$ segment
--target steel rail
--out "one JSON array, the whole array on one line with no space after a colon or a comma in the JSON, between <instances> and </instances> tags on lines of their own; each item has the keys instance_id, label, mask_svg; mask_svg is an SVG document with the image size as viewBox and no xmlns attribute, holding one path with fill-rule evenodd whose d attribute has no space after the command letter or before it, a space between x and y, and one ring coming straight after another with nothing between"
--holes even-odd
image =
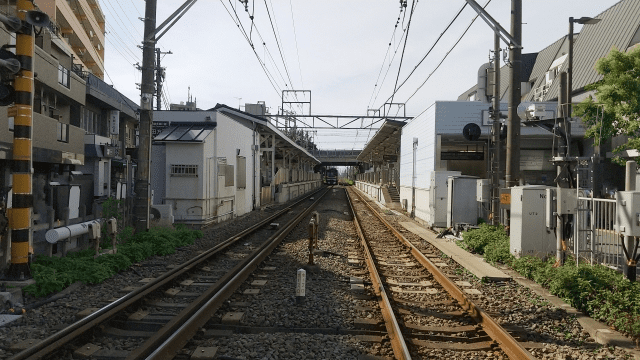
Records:
<instances>
[{"instance_id":1,"label":"steel rail","mask_svg":"<svg viewBox=\"0 0 640 360\"><path fill-rule=\"evenodd\" d=\"M383 224L406 246L410 248L412 254L434 277L441 285L460 305L483 329L493 340L497 342L510 359L518 360L527 359L536 359L532 355L499 324L484 311L465 295L463 291L444 274L416 247L391 225L361 195L359 190L356 191L362 201Z\"/></svg>"},{"instance_id":2,"label":"steel rail","mask_svg":"<svg viewBox=\"0 0 640 360\"><path fill-rule=\"evenodd\" d=\"M353 218L353 222L364 249L365 258L371 277L372 284L378 300L390 340L393 351L396 359L403 360L410 360L411 356L396 317L392 309L391 303L375 265L369 244L366 240L361 228L357 213L355 211L349 192L346 188L345 190Z\"/></svg>"},{"instance_id":3,"label":"steel rail","mask_svg":"<svg viewBox=\"0 0 640 360\"><path fill-rule=\"evenodd\" d=\"M305 201L323 189L320 188L256 224L232 236L224 241L190 260L167 272L150 282L100 309L43 340L31 347L20 352L9 358L8 360L41 359L58 349L67 343L104 322L119 312L144 298L148 294L164 286L193 268L204 262L249 234L254 232L274 219L288 212L295 206Z\"/></svg>"},{"instance_id":4,"label":"steel rail","mask_svg":"<svg viewBox=\"0 0 640 360\"><path fill-rule=\"evenodd\" d=\"M281 231L273 236L259 249L255 252L253 257L249 257L226 275L226 282L222 279L217 282L218 288L203 305L198 307L195 313L172 329L166 326L145 344L146 349L130 355L126 360L140 359L152 351L145 359L150 360L168 360L173 358L206 323L224 303L258 266L282 241L312 210L328 192L328 189L310 206L287 224Z\"/></svg>"}]
</instances>

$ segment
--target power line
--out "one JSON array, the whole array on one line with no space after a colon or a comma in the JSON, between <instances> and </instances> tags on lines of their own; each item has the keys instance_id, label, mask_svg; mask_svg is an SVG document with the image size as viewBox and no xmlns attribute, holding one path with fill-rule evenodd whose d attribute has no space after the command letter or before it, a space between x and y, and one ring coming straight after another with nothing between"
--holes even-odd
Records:
<instances>
[{"instance_id":1,"label":"power line","mask_svg":"<svg viewBox=\"0 0 640 360\"><path fill-rule=\"evenodd\" d=\"M476 15L461 35L445 55L433 71L429 75L424 81L414 92L405 102L406 103L417 93L438 69L442 64L451 52L458 44L466 34L475 21L479 17ZM417 117L421 115L428 110L429 106L420 113ZM488 0L484 7L485 9L492 0Z\"/></svg>"},{"instance_id":2,"label":"power line","mask_svg":"<svg viewBox=\"0 0 640 360\"><path fill-rule=\"evenodd\" d=\"M279 98L281 98L281 92L277 88L276 84L274 84L274 80L272 80L272 77L268 70L265 66L257 53L253 44L247 35L241 22L230 0L229 2L232 9L233 9L236 16L235 19L222 0L220 0L221 3L241 32L251 47L256 57L257 58L274 90L278 95Z\"/></svg>"},{"instance_id":3,"label":"power line","mask_svg":"<svg viewBox=\"0 0 640 360\"><path fill-rule=\"evenodd\" d=\"M377 88L378 92L375 97L372 103L372 107L374 105L377 100L378 96L381 94L382 90L382 86L385 82L391 68L391 66L396 56L403 39L406 34L406 28L403 28L403 32L398 43L398 46L395 48L394 53L390 61L382 81L379 85L378 90ZM403 17L403 25L404 23L404 16L406 15L406 11L405 10ZM393 40L394 36L392 36Z\"/></svg>"},{"instance_id":4,"label":"power line","mask_svg":"<svg viewBox=\"0 0 640 360\"><path fill-rule=\"evenodd\" d=\"M115 0L122 11L124 13L125 17L132 26L133 28L140 37L142 40L143 36L138 30L136 27L131 21L127 15L127 13L124 9L119 1L120 0Z\"/></svg>"},{"instance_id":5,"label":"power line","mask_svg":"<svg viewBox=\"0 0 640 360\"><path fill-rule=\"evenodd\" d=\"M392 95L388 100L393 98L393 97L399 90L408 80L414 73L432 51L439 42L444 35L449 29L457 19L467 5L466 1L454 17L440 34L426 53L414 68L403 81L394 91ZM485 4L485 8L489 4L490 0Z\"/></svg>"},{"instance_id":6,"label":"power line","mask_svg":"<svg viewBox=\"0 0 640 360\"><path fill-rule=\"evenodd\" d=\"M113 34L119 40L113 39L113 40L117 42L121 49L129 55L134 59L134 63L136 61L141 61L141 59L129 48L118 34L118 32L113 29L109 23L106 27L109 32L107 33L109 34ZM107 38L106 34L104 38ZM111 44L115 46L113 43Z\"/></svg>"},{"instance_id":7,"label":"power line","mask_svg":"<svg viewBox=\"0 0 640 360\"><path fill-rule=\"evenodd\" d=\"M264 0L264 2L267 12L271 26L277 45L281 58L282 59L285 71L289 80L289 84L291 84L291 88L293 88L293 84L288 70L287 64L284 58L280 44L278 40L278 38L271 16L266 0Z\"/></svg>"},{"instance_id":8,"label":"power line","mask_svg":"<svg viewBox=\"0 0 640 360\"><path fill-rule=\"evenodd\" d=\"M401 56L397 74L396 81L394 87L394 92L391 98L390 104L391 103L393 103L393 98L397 90L397 86L402 66L404 55L405 52L408 39L412 17L413 14L415 9L415 0L412 1L412 6L410 16L408 21L406 34L403 48Z\"/></svg>"},{"instance_id":9,"label":"power line","mask_svg":"<svg viewBox=\"0 0 640 360\"><path fill-rule=\"evenodd\" d=\"M292 4L291 0L290 1L289 0L290 4L291 15L293 26L294 38L296 46L296 51L298 62L299 71L300 75L301 83L304 89L304 85L302 79L301 65L300 63L298 46L296 30L294 17L293 12Z\"/></svg>"},{"instance_id":10,"label":"power line","mask_svg":"<svg viewBox=\"0 0 640 360\"><path fill-rule=\"evenodd\" d=\"M403 11L403 7L400 7L400 14L399 14L395 24L393 33L388 45L378 76L375 82L374 88L371 95L370 100L368 104L368 109L371 105L371 103L376 92L377 86L381 75L392 45L392 42L394 38L398 28L398 23L399 25L401 17L400 15Z\"/></svg>"},{"instance_id":11,"label":"power line","mask_svg":"<svg viewBox=\"0 0 640 360\"><path fill-rule=\"evenodd\" d=\"M119 14L112 5L110 1L106 1L105 4L108 4L110 13L115 15L116 16L118 21L113 22L121 29L123 33L127 34L128 36L127 40L130 40L135 47L137 44L137 42L135 38L129 33L131 32L127 30L127 27L122 20Z\"/></svg>"}]
</instances>

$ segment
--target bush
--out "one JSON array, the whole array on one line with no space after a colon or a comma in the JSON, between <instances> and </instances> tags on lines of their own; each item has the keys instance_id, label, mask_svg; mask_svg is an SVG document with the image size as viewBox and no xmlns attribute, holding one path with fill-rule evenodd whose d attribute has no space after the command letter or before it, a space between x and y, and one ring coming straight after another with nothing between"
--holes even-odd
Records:
<instances>
[{"instance_id":1,"label":"bush","mask_svg":"<svg viewBox=\"0 0 640 360\"><path fill-rule=\"evenodd\" d=\"M628 281L622 274L601 265L595 265L581 264L577 267L574 261L568 260L564 266L554 267L554 258L544 262L536 257L523 257L512 262L512 267L522 275L548 288L551 293L562 298L576 308L596 319L605 322L617 330L636 337L640 336L640 283Z\"/></svg>"},{"instance_id":2,"label":"bush","mask_svg":"<svg viewBox=\"0 0 640 360\"><path fill-rule=\"evenodd\" d=\"M480 228L471 230L463 233L463 247L470 251L481 255L485 253L485 248L492 243L506 240L508 243L508 238L502 226L493 226L485 223L480 225Z\"/></svg>"},{"instance_id":3,"label":"bush","mask_svg":"<svg viewBox=\"0 0 640 360\"><path fill-rule=\"evenodd\" d=\"M463 233L463 241L458 242L460 246L476 253L483 254L486 261L492 263L498 262L508 264L521 275L547 288L549 292L563 299L576 308L596 319L605 322L617 330L635 337L640 337L640 283L628 281L623 275L609 268L599 265L592 266L587 264L581 264L577 266L573 260L567 260L564 266L554 267L555 257L545 261L536 257L527 256L516 259L509 252L509 239L501 228L483 224L478 229Z\"/></svg>"},{"instance_id":4,"label":"bush","mask_svg":"<svg viewBox=\"0 0 640 360\"><path fill-rule=\"evenodd\" d=\"M38 256L31 266L32 274L37 283L25 287L24 291L30 295L38 297L47 295L51 293L60 291L74 282L80 281L90 284L99 283L109 278L118 272L128 268L133 263L142 261L154 255L165 255L174 253L176 248L192 244L199 238L203 236L202 232L189 230L185 227L178 226L175 230L166 228L154 228L147 232L132 235L132 228L125 228L118 236L124 243L118 245L118 254L106 254L94 259L95 251L90 249L77 252L62 258Z\"/></svg>"}]
</instances>

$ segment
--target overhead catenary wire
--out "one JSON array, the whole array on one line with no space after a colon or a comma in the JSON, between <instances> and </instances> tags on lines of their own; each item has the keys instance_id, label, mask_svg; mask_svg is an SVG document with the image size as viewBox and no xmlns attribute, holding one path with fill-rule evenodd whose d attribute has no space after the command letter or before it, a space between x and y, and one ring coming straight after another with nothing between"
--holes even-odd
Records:
<instances>
[{"instance_id":1,"label":"overhead catenary wire","mask_svg":"<svg viewBox=\"0 0 640 360\"><path fill-rule=\"evenodd\" d=\"M394 91L387 101L392 98L409 79L413 75L417 69L424 61L437 45L444 35L458 18L464 9L467 5L467 2L465 2L460 9L449 23L436 39L432 45L419 62L415 66L402 82ZM488 1L485 5L485 8L488 4Z\"/></svg>"},{"instance_id":2,"label":"overhead catenary wire","mask_svg":"<svg viewBox=\"0 0 640 360\"><path fill-rule=\"evenodd\" d=\"M219 0L229 15L237 26L239 30L243 35L250 46L267 77L274 90L278 95L279 98L281 98L281 92L278 88L272 76L259 56L256 51L254 45L248 36L230 0L229 2L230 6L232 10L233 10L235 14L235 19L225 4L223 0Z\"/></svg>"},{"instance_id":3,"label":"overhead catenary wire","mask_svg":"<svg viewBox=\"0 0 640 360\"><path fill-rule=\"evenodd\" d=\"M392 43L393 40L398 29L398 26L400 22L401 16L400 16L403 12L404 7L400 7L400 12L396 21L392 35L388 45L387 50L378 74L367 108L370 108L374 95L375 95L379 80L385 65L391 49Z\"/></svg>"},{"instance_id":4,"label":"overhead catenary wire","mask_svg":"<svg viewBox=\"0 0 640 360\"><path fill-rule=\"evenodd\" d=\"M411 95L406 101L405 99L405 104L409 102L418 92L427 82L431 77L440 67L451 53L458 45L462 39L467 33L473 24L477 20L479 15L475 15L462 34L458 38L447 52L442 59L429 75ZM492 0L488 0L484 7L486 8ZM426 110L426 109L419 114L422 115Z\"/></svg>"},{"instance_id":5,"label":"overhead catenary wire","mask_svg":"<svg viewBox=\"0 0 640 360\"><path fill-rule=\"evenodd\" d=\"M397 86L401 70L407 43L409 34L412 17L414 13L415 7L415 0L412 1L411 11L408 22L407 27L403 48L399 64L398 71L395 84L394 87L394 93L391 98L390 103L393 103L393 95L394 97L396 90L397 92ZM384 115L386 116L386 110Z\"/></svg>"},{"instance_id":6,"label":"overhead catenary wire","mask_svg":"<svg viewBox=\"0 0 640 360\"><path fill-rule=\"evenodd\" d=\"M293 11L292 4L291 0L290 1L289 0L290 4L291 15L293 27L294 38L296 47L296 51L300 76L301 83L304 89L304 84L302 78L301 64L300 63L299 52L297 38L294 16Z\"/></svg>"},{"instance_id":7,"label":"overhead catenary wire","mask_svg":"<svg viewBox=\"0 0 640 360\"><path fill-rule=\"evenodd\" d=\"M393 55L390 61L389 62L387 69L384 76L377 89L378 92L373 100L372 105L373 106L377 100L382 91L382 86L385 82L398 51L406 34L406 28L403 28L403 31L401 36L396 47L395 48ZM403 15L403 25L404 23L404 18L406 14L406 10ZM393 41L394 37L392 37Z\"/></svg>"}]
</instances>

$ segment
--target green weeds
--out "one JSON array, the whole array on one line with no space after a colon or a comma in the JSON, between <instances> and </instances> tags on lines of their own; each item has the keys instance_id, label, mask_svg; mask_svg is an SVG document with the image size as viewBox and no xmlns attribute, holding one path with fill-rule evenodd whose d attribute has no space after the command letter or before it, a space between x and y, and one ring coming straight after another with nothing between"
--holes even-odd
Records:
<instances>
[{"instance_id":1,"label":"green weeds","mask_svg":"<svg viewBox=\"0 0 640 360\"><path fill-rule=\"evenodd\" d=\"M567 260L564 266L554 267L554 258L544 261L535 257L522 257L517 259L509 253L509 238L501 227L494 227L483 223L479 229L470 231L463 234L463 240L457 244L468 251L484 255L486 261L490 263L502 263L508 265L523 276L547 288L549 292L565 300L571 305L598 320L605 322L617 330L635 337L640 337L640 282L630 282L621 274L604 266L583 264L577 266L573 260Z\"/></svg>"},{"instance_id":2,"label":"green weeds","mask_svg":"<svg viewBox=\"0 0 640 360\"><path fill-rule=\"evenodd\" d=\"M192 244L198 238L202 237L202 232L189 230L184 227L178 226L175 230L166 228L153 228L147 232L134 235L131 228L125 228L118 236L120 242L117 254L106 254L94 259L95 251L91 250L80 251L61 258L39 256L31 265L32 274L37 283L25 287L24 291L33 296L40 297L62 290L71 284L78 281L89 284L99 283L111 277L120 271L126 269L134 263L144 260L154 255L167 255L175 252L176 248Z\"/></svg>"}]
</instances>

